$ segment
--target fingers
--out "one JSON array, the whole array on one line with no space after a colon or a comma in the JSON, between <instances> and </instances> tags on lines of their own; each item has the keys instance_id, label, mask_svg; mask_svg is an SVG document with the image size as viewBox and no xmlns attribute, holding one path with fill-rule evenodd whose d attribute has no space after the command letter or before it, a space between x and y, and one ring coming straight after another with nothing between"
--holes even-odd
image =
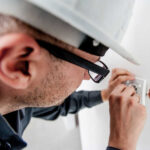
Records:
<instances>
[{"instance_id":1,"label":"fingers","mask_svg":"<svg viewBox=\"0 0 150 150\"><path fill-rule=\"evenodd\" d=\"M119 98L117 98L119 95L120 99L124 100L123 99L126 101L126 100L129 101L127 100L132 100L136 102L136 103L140 103L140 96L137 94L136 93L135 89L131 86L127 86L123 84L118 85L116 88L115 88L111 94L111 96L116 97L117 100Z\"/></svg>"},{"instance_id":2,"label":"fingers","mask_svg":"<svg viewBox=\"0 0 150 150\"><path fill-rule=\"evenodd\" d=\"M132 99L138 103L140 103L140 96L138 94L134 94L132 97Z\"/></svg>"},{"instance_id":3,"label":"fingers","mask_svg":"<svg viewBox=\"0 0 150 150\"><path fill-rule=\"evenodd\" d=\"M117 86L113 91L113 93L118 93L118 94L122 92L127 86L123 84L121 84Z\"/></svg>"},{"instance_id":4,"label":"fingers","mask_svg":"<svg viewBox=\"0 0 150 150\"><path fill-rule=\"evenodd\" d=\"M126 76L125 75L117 77L114 81L110 81L111 86L115 87L116 86L129 80L134 80L134 77L132 76Z\"/></svg>"},{"instance_id":5,"label":"fingers","mask_svg":"<svg viewBox=\"0 0 150 150\"><path fill-rule=\"evenodd\" d=\"M125 88L123 92L124 95L129 97L132 96L133 98L133 94L134 96L136 92L135 89L131 86L129 86Z\"/></svg>"},{"instance_id":6,"label":"fingers","mask_svg":"<svg viewBox=\"0 0 150 150\"><path fill-rule=\"evenodd\" d=\"M113 81L114 80L119 76L130 76L134 77L134 74L133 74L127 70L126 69L116 68L112 70L112 75L111 80Z\"/></svg>"},{"instance_id":7,"label":"fingers","mask_svg":"<svg viewBox=\"0 0 150 150\"><path fill-rule=\"evenodd\" d=\"M106 90L107 95L106 95L109 100L109 98L110 96L115 97L117 97L117 95L121 97L123 99L128 99L132 96L136 94L136 92L134 88L132 87L127 87L124 83L129 80L134 80L135 78L134 74L133 74L127 70L126 69L116 68L112 70L112 76L109 82L109 85L107 89ZM134 96L133 98L135 98ZM136 99L137 101L137 98Z\"/></svg>"}]
</instances>

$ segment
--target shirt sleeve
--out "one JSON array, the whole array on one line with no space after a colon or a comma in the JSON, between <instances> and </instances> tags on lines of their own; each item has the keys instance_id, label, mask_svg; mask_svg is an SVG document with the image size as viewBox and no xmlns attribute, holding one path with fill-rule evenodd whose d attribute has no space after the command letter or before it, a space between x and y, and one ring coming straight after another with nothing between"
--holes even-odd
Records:
<instances>
[{"instance_id":1,"label":"shirt sleeve","mask_svg":"<svg viewBox=\"0 0 150 150\"><path fill-rule=\"evenodd\" d=\"M85 108L89 108L99 104L103 102L102 101L101 92L99 91L82 91L78 92L75 92L69 96L69 97L65 99L64 103L58 106L56 106L45 108L32 108L32 116L35 117L44 119L49 120L53 120L59 117L60 116L65 116L70 113L70 114L74 114L80 111L81 109Z\"/></svg>"},{"instance_id":2,"label":"shirt sleeve","mask_svg":"<svg viewBox=\"0 0 150 150\"><path fill-rule=\"evenodd\" d=\"M120 150L120 149L112 147L107 147L107 149L105 150Z\"/></svg>"}]
</instances>

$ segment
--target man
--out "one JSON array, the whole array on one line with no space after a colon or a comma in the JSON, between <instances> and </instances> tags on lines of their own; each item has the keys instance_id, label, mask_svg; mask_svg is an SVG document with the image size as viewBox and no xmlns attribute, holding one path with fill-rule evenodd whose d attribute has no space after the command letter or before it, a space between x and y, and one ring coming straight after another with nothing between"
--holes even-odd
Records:
<instances>
[{"instance_id":1,"label":"man","mask_svg":"<svg viewBox=\"0 0 150 150\"><path fill-rule=\"evenodd\" d=\"M59 19L32 5L28 1L12 0L11 2L8 0L1 0L0 19L0 82L1 96L0 105L1 103L0 112L1 113L0 120L0 149L20 149L25 147L26 143L22 140L21 136L24 130L30 121L31 117L38 117L49 120L54 120L60 115L66 115L69 113L76 113L82 108L87 107L91 107L104 101L109 99L111 120L110 129L111 131L108 150L113 149L133 150L136 149L136 143L143 127L146 116L145 107L139 104L139 98L133 87L126 87L123 82L134 79L134 75L126 70L122 69L114 69L110 80L109 87L101 92L97 91L89 92L84 91L72 93L76 90L83 80L89 80L91 78L96 82L100 82L109 72L107 66L99 60L104 54L108 48L107 47L92 40L92 38L84 35L76 29L65 23ZM56 37L59 35L60 39L53 38L50 33L47 34L35 28L40 15L44 13L45 20L46 22L46 14L54 26L48 26L48 24L44 22L40 22L41 26L46 24L47 28L51 28L51 34L56 33ZM27 24L23 15L30 13L28 18L35 23L34 27ZM97 47L102 51L97 50L98 55L93 54L88 48L91 48L91 42L94 42L92 48L96 47L95 52ZM112 40L108 38L106 45L111 44ZM128 56L129 61L133 60L133 57ZM74 46L79 45L79 49ZM63 29L64 34L63 35L61 30ZM69 35L71 31L71 40ZM84 51L79 50L81 49L86 49ZM126 57L127 53L122 56ZM59 40L63 37L63 41ZM118 51L117 47L115 47L117 52ZM42 30L39 25L38 28ZM22 18L19 17L21 14Z\"/></svg>"}]
</instances>

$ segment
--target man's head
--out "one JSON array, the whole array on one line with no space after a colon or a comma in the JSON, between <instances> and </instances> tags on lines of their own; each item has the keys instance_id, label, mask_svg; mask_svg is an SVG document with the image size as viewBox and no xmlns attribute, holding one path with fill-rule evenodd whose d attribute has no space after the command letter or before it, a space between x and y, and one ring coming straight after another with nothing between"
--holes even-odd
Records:
<instances>
[{"instance_id":1,"label":"man's head","mask_svg":"<svg viewBox=\"0 0 150 150\"><path fill-rule=\"evenodd\" d=\"M56 105L60 103L79 86L82 80L87 80L90 78L87 70L57 58L52 55L47 51L43 48L39 46L35 39L40 39L54 44L67 50L75 54L92 62L96 62L99 58L98 56L95 56L79 50L40 31L32 27L13 17L1 14L0 17L0 27L1 25L0 34L0 83L1 97L5 98L9 101L13 101L19 105L23 107L28 106L51 106Z\"/></svg>"},{"instance_id":2,"label":"man's head","mask_svg":"<svg viewBox=\"0 0 150 150\"><path fill-rule=\"evenodd\" d=\"M1 93L1 98L6 100L4 104L14 103L16 108L16 103L18 104L19 108L27 106L50 106L58 104L78 87L83 79L90 79L87 70L94 72L95 74L90 76L97 82L104 78L109 72L106 65L99 63L103 66L97 66L92 63L98 60L101 52L100 43L101 43L113 49L119 54L128 60L136 64L137 62L119 43L123 36L129 20L132 13L132 9L134 4L134 0L127 0L121 1L115 6L115 0L110 1L108 0L103 1L92 0L80 1L76 3L72 0L69 4L62 0L61 3L52 0L48 1L30 0L4 0L6 1L0 0L0 13L17 17L15 18L4 15L1 15L0 24L1 24L0 39L0 55L1 57L0 62L1 66L0 69ZM81 42L86 34L92 39L90 46L89 43L82 46ZM55 48L63 53L62 60L58 59L59 57L58 53L55 55L51 49L51 47ZM95 55L88 54L75 48L81 44L81 48L87 47L83 50ZM52 37L51 35L76 47L73 47ZM71 53L75 53L77 55L70 54L66 51L71 51ZM96 45L95 48L94 50L92 45ZM51 43L51 46L49 45L44 43ZM71 59L67 56L67 55L71 55ZM39 29L39 30L32 28L35 27ZM44 31L47 35L40 31ZM11 91L9 95L7 91ZM28 24L23 23L22 21L26 22ZM32 27L27 24L32 25Z\"/></svg>"}]
</instances>

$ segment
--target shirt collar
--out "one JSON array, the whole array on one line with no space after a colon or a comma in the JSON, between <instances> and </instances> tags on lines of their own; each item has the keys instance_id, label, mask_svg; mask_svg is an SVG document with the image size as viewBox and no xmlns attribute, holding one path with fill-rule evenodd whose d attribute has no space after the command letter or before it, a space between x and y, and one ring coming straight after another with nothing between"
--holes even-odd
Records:
<instances>
[{"instance_id":1,"label":"shirt collar","mask_svg":"<svg viewBox=\"0 0 150 150\"><path fill-rule=\"evenodd\" d=\"M8 142L12 145L10 146L21 149L25 147L27 145L25 141L14 131L5 118L1 115L0 116L0 140L4 142Z\"/></svg>"}]
</instances>

